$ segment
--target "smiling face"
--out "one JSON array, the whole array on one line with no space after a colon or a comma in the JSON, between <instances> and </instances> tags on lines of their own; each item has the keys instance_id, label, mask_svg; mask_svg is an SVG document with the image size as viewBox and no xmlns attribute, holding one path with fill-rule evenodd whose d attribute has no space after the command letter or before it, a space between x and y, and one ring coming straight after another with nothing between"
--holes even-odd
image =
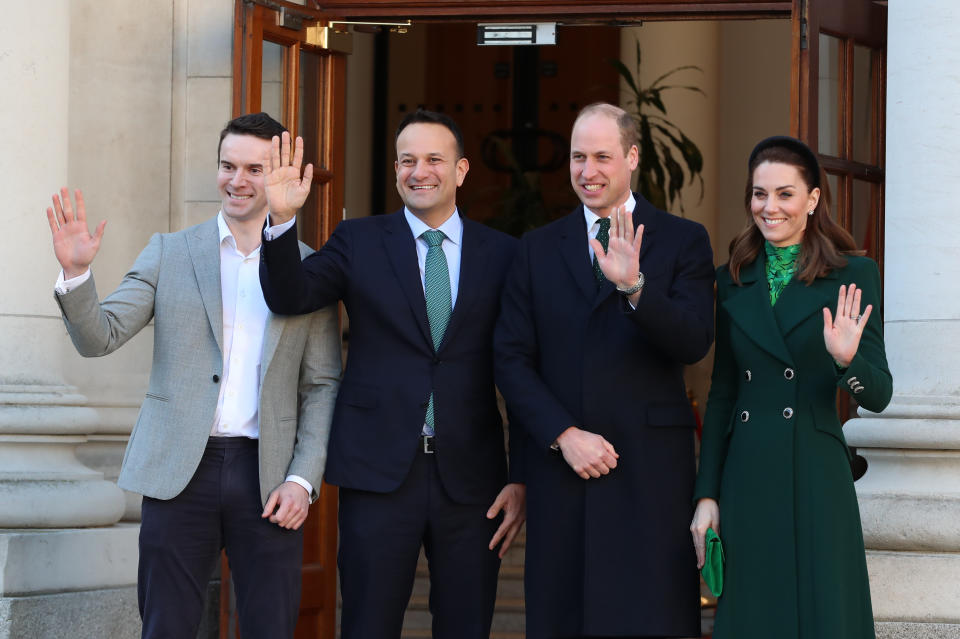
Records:
<instances>
[{"instance_id":1,"label":"smiling face","mask_svg":"<svg viewBox=\"0 0 960 639\"><path fill-rule=\"evenodd\" d=\"M635 145L624 151L619 127L615 118L603 113L595 113L581 116L575 123L571 136L570 174L573 188L581 202L600 217L608 217L615 207L622 205L629 197L631 173L636 169L639 159L638 150Z\"/></svg>"},{"instance_id":2,"label":"smiling face","mask_svg":"<svg viewBox=\"0 0 960 639\"><path fill-rule=\"evenodd\" d=\"M765 161L757 166L753 174L750 207L753 220L765 239L775 246L782 247L801 243L808 219L808 213L816 208L820 195L820 188L810 189L795 166L783 163Z\"/></svg>"},{"instance_id":3,"label":"smiling face","mask_svg":"<svg viewBox=\"0 0 960 639\"><path fill-rule=\"evenodd\" d=\"M241 222L263 221L267 212L267 203L263 177L264 164L269 161L271 141L249 135L227 134L221 142L217 186L221 199L221 208L226 219Z\"/></svg>"},{"instance_id":4,"label":"smiling face","mask_svg":"<svg viewBox=\"0 0 960 639\"><path fill-rule=\"evenodd\" d=\"M441 124L422 122L407 125L396 138L397 160L395 164L397 190L406 207L415 215L434 229L454 213L456 205L456 190L462 183L469 169L468 160L459 156L456 138L450 130Z\"/></svg>"}]
</instances>

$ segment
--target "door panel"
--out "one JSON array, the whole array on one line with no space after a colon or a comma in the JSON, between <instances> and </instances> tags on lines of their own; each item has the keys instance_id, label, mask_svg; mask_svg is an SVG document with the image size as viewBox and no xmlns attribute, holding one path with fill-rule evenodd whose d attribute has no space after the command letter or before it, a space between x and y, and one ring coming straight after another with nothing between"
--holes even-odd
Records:
<instances>
[{"instance_id":1,"label":"door panel","mask_svg":"<svg viewBox=\"0 0 960 639\"><path fill-rule=\"evenodd\" d=\"M286 20L291 27L281 26L279 10L238 0L236 4L233 109L234 116L263 110L285 125L293 135L304 137L304 163L314 163L314 178L310 194L298 217L300 239L314 248L321 246L342 216L344 191L343 161L343 135L345 111L345 55L310 44L306 27L325 24L329 17L301 6L276 1L273 5L291 11L298 20ZM311 639L334 636L336 608L337 489L322 484L320 497L312 506L304 527L304 549L300 613L296 633L297 639ZM225 560L222 564L221 639L240 637L236 628L235 604L230 596L229 568Z\"/></svg>"}]
</instances>

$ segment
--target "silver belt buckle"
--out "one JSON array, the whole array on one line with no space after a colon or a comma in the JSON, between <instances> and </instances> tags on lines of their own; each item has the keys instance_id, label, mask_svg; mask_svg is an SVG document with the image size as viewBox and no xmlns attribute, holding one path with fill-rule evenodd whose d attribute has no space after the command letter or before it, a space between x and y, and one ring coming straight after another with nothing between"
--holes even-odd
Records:
<instances>
[{"instance_id":1,"label":"silver belt buckle","mask_svg":"<svg viewBox=\"0 0 960 639\"><path fill-rule=\"evenodd\" d=\"M427 454L434 454L433 442L434 436L425 435L421 437L423 444L423 452Z\"/></svg>"}]
</instances>

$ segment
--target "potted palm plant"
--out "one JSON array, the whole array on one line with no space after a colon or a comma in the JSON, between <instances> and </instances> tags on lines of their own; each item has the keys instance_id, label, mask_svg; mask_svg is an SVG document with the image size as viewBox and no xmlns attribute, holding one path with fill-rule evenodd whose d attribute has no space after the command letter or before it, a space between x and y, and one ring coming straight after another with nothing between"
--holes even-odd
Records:
<instances>
[{"instance_id":1,"label":"potted palm plant","mask_svg":"<svg viewBox=\"0 0 960 639\"><path fill-rule=\"evenodd\" d=\"M667 211L677 205L682 216L684 210L681 192L685 185L698 183L700 188L700 202L703 197L704 182L702 177L703 157L697 145L674 123L669 119L662 97L665 92L677 90L694 92L705 95L701 89L693 85L669 84L670 77L686 71L702 71L698 66L689 65L677 67L661 75L647 86L642 86L640 80L642 57L640 43L636 41L636 60L635 69L631 71L621 60L610 60L627 86L630 96L626 108L636 120L638 128L640 157L637 179L637 190L656 207Z\"/></svg>"}]
</instances>

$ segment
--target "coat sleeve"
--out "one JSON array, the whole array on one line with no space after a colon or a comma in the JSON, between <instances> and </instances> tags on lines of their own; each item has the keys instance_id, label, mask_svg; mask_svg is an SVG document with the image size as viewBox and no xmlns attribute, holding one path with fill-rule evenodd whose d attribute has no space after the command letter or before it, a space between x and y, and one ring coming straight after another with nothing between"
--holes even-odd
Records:
<instances>
[{"instance_id":1,"label":"coat sleeve","mask_svg":"<svg viewBox=\"0 0 960 639\"><path fill-rule=\"evenodd\" d=\"M326 459L332 419L342 369L340 333L337 310L337 305L333 304L315 312L311 318L299 373L299 405L296 440L293 455L287 473L297 475L309 481L313 488L312 500L317 499Z\"/></svg>"},{"instance_id":2,"label":"coat sleeve","mask_svg":"<svg viewBox=\"0 0 960 639\"><path fill-rule=\"evenodd\" d=\"M711 384L707 402L700 453L699 468L695 485L694 500L719 497L720 479L727 452L729 428L737 395L738 373L731 345L729 316L722 306L730 287L729 276L724 277L725 267L721 267L718 274L716 325L716 343Z\"/></svg>"},{"instance_id":3,"label":"coat sleeve","mask_svg":"<svg viewBox=\"0 0 960 639\"><path fill-rule=\"evenodd\" d=\"M858 267L843 284L853 283L862 288L861 309L865 308L867 304L873 304L873 309L863 333L859 347L848 368L838 376L837 385L850 394L859 405L872 412L881 412L888 404L892 395L892 377L888 367L883 338L879 271L876 263L871 260L860 258L858 262Z\"/></svg>"},{"instance_id":4,"label":"coat sleeve","mask_svg":"<svg viewBox=\"0 0 960 639\"><path fill-rule=\"evenodd\" d=\"M523 240L517 257L505 283L499 316L494 333L495 378L509 408L511 431L519 426L543 448L548 448L565 429L579 424L557 400L538 372L539 347L535 322L530 276L529 251L528 240Z\"/></svg>"},{"instance_id":5,"label":"coat sleeve","mask_svg":"<svg viewBox=\"0 0 960 639\"><path fill-rule=\"evenodd\" d=\"M140 331L153 318L156 292L163 251L163 235L154 234L131 268L124 276L118 288L101 302L98 297L93 276L77 288L65 294L56 294L55 298L60 307L67 330L76 349L84 357L104 356L116 350Z\"/></svg>"},{"instance_id":6,"label":"coat sleeve","mask_svg":"<svg viewBox=\"0 0 960 639\"><path fill-rule=\"evenodd\" d=\"M705 229L700 224L680 228L685 240L680 247L669 291L665 294L656 290L644 290L638 301L636 309L627 315L649 336L649 342L657 345L669 359L685 364L693 364L705 356L714 340L713 295L714 273L712 249Z\"/></svg>"},{"instance_id":7,"label":"coat sleeve","mask_svg":"<svg viewBox=\"0 0 960 639\"><path fill-rule=\"evenodd\" d=\"M309 313L330 305L344 297L352 252L348 239L349 227L342 221L321 249L301 261L296 229L296 224L273 240L264 240L262 244L260 271L261 286L266 303L272 312L287 315Z\"/></svg>"}]
</instances>

